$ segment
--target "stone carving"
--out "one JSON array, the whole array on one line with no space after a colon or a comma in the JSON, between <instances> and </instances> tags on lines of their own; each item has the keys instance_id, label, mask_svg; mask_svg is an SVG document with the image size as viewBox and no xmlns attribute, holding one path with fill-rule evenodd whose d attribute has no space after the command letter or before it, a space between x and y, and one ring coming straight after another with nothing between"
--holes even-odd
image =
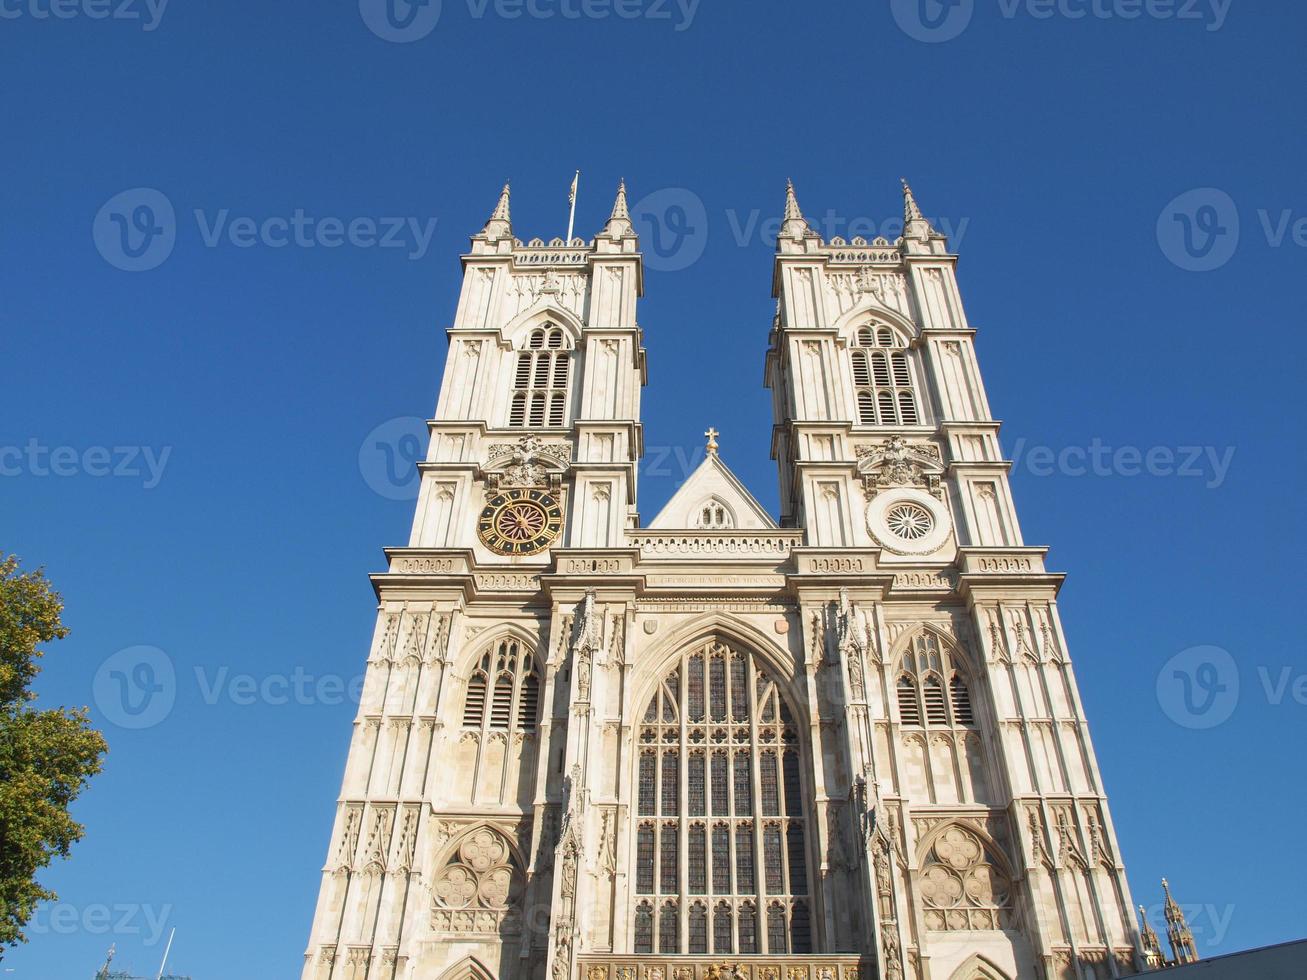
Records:
<instances>
[{"instance_id":1,"label":"stone carving","mask_svg":"<svg viewBox=\"0 0 1307 980\"><path fill-rule=\"evenodd\" d=\"M524 876L513 855L507 840L494 828L482 827L465 837L437 875L432 891L433 896L432 925L437 931L478 934L515 933L520 930L520 914L516 906L524 884Z\"/></svg>"},{"instance_id":2,"label":"stone carving","mask_svg":"<svg viewBox=\"0 0 1307 980\"><path fill-rule=\"evenodd\" d=\"M346 807L344 824L336 855L335 866L336 873L345 873L352 869L354 856L356 852L360 835L363 810L361 805Z\"/></svg>"},{"instance_id":3,"label":"stone carving","mask_svg":"<svg viewBox=\"0 0 1307 980\"><path fill-rule=\"evenodd\" d=\"M863 480L864 491L869 500L882 490L898 487L913 487L923 489L942 501L941 478L944 470L938 447L930 443L909 444L902 436L894 436L877 445L856 447L855 452L859 459L857 469Z\"/></svg>"},{"instance_id":4,"label":"stone carving","mask_svg":"<svg viewBox=\"0 0 1307 980\"><path fill-rule=\"evenodd\" d=\"M615 879L617 870L615 812L611 809L604 809L602 816L600 847L598 862L600 867L611 881Z\"/></svg>"},{"instance_id":5,"label":"stone carving","mask_svg":"<svg viewBox=\"0 0 1307 980\"><path fill-rule=\"evenodd\" d=\"M490 447L487 468L499 467L498 471L486 473L486 485L488 492L503 488L528 488L549 486L555 489L561 480L561 474L568 466L571 456L570 443L545 443L532 433L524 436L514 444L495 444ZM549 460L554 466L546 466L542 460Z\"/></svg>"},{"instance_id":6,"label":"stone carving","mask_svg":"<svg viewBox=\"0 0 1307 980\"><path fill-rule=\"evenodd\" d=\"M387 854L394 812L392 807L379 806L373 810L373 817L368 836L363 859L365 874L379 874L386 870Z\"/></svg>"},{"instance_id":7,"label":"stone carving","mask_svg":"<svg viewBox=\"0 0 1307 980\"><path fill-rule=\"evenodd\" d=\"M626 656L626 619L624 613L617 613L612 616L611 639L612 648L609 663L618 667L623 667L627 665Z\"/></svg>"},{"instance_id":8,"label":"stone carving","mask_svg":"<svg viewBox=\"0 0 1307 980\"><path fill-rule=\"evenodd\" d=\"M871 297L883 307L903 313L908 312L905 276L900 273L876 271L870 266L862 266L854 271L831 273L825 276L827 286L836 298L841 316L867 297Z\"/></svg>"},{"instance_id":9,"label":"stone carving","mask_svg":"<svg viewBox=\"0 0 1307 980\"><path fill-rule=\"evenodd\" d=\"M961 825L955 824L936 837L923 863L920 875L920 892L926 908L924 919L927 929L939 931L985 930L1004 928L1006 910L1010 908L1011 882L988 853L985 845L977 835Z\"/></svg>"},{"instance_id":10,"label":"stone carving","mask_svg":"<svg viewBox=\"0 0 1307 980\"><path fill-rule=\"evenodd\" d=\"M399 833L399 841L396 853L396 862L391 874L398 876L407 874L413 869L416 846L419 815L419 808L415 806L404 807L402 821Z\"/></svg>"}]
</instances>

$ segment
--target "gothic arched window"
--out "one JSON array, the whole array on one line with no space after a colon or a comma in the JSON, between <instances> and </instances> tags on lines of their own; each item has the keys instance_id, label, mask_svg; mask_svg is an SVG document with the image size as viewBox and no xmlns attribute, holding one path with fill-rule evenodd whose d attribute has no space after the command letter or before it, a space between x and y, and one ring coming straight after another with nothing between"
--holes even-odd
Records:
<instances>
[{"instance_id":1,"label":"gothic arched window","mask_svg":"<svg viewBox=\"0 0 1307 980\"><path fill-rule=\"evenodd\" d=\"M920 420L909 359L910 355L898 333L890 327L873 323L858 329L850 355L857 403L859 425L916 425Z\"/></svg>"},{"instance_id":2,"label":"gothic arched window","mask_svg":"<svg viewBox=\"0 0 1307 980\"><path fill-rule=\"evenodd\" d=\"M904 654L896 688L900 723L906 726L955 727L970 727L974 725L974 716L967 679L956 653L940 642L938 636L929 630L915 635Z\"/></svg>"},{"instance_id":3,"label":"gothic arched window","mask_svg":"<svg viewBox=\"0 0 1307 980\"><path fill-rule=\"evenodd\" d=\"M995 930L1007 927L1011 906L1011 881L1001 861L982 838L969 829L955 825L937 835L921 862L920 888L925 907L924 920L927 929L940 931Z\"/></svg>"},{"instance_id":4,"label":"gothic arched window","mask_svg":"<svg viewBox=\"0 0 1307 980\"><path fill-rule=\"evenodd\" d=\"M566 425L571 356L564 330L550 322L530 333L526 347L518 353L509 418L510 427L529 428L560 427Z\"/></svg>"},{"instance_id":5,"label":"gothic arched window","mask_svg":"<svg viewBox=\"0 0 1307 980\"><path fill-rule=\"evenodd\" d=\"M809 911L807 812L801 787L799 733L795 719L776 683L751 654L716 640L684 653L654 693L640 725L637 785L635 953L651 953L656 931L659 953L721 954L806 953L812 950Z\"/></svg>"},{"instance_id":6,"label":"gothic arched window","mask_svg":"<svg viewBox=\"0 0 1307 980\"><path fill-rule=\"evenodd\" d=\"M697 509L694 521L696 527L711 530L719 530L730 529L734 527L733 517L728 509L719 501L714 498L709 498Z\"/></svg>"},{"instance_id":7,"label":"gothic arched window","mask_svg":"<svg viewBox=\"0 0 1307 980\"><path fill-rule=\"evenodd\" d=\"M489 731L514 729L527 732L537 725L539 698L539 680L532 652L515 638L504 638L483 654L469 681L465 702L463 728Z\"/></svg>"}]
</instances>

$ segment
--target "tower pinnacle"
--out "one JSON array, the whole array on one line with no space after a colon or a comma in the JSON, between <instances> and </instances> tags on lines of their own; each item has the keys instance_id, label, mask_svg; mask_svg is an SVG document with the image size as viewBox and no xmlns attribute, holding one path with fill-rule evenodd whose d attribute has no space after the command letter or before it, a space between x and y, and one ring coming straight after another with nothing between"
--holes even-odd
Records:
<instances>
[{"instance_id":1,"label":"tower pinnacle","mask_svg":"<svg viewBox=\"0 0 1307 980\"><path fill-rule=\"evenodd\" d=\"M620 183L610 217L607 222L603 231L604 235L613 238L633 237L635 233L628 209L627 194L625 183L623 178Z\"/></svg>"},{"instance_id":2,"label":"tower pinnacle","mask_svg":"<svg viewBox=\"0 0 1307 980\"><path fill-rule=\"evenodd\" d=\"M933 230L923 214L916 200L913 192L906 178L901 178L904 195L904 233L905 237L924 241L934 234Z\"/></svg>"},{"instance_id":3,"label":"tower pinnacle","mask_svg":"<svg viewBox=\"0 0 1307 980\"><path fill-rule=\"evenodd\" d=\"M812 235L811 229L807 223L799 206L792 181L787 179L784 219L779 234L780 238L802 239Z\"/></svg>"},{"instance_id":4,"label":"tower pinnacle","mask_svg":"<svg viewBox=\"0 0 1307 980\"><path fill-rule=\"evenodd\" d=\"M1199 960L1195 942L1182 908L1175 902L1170 891L1168 879L1163 878L1162 883L1165 893L1165 908L1164 913L1167 924L1168 939L1175 963L1182 964L1195 962Z\"/></svg>"},{"instance_id":5,"label":"tower pinnacle","mask_svg":"<svg viewBox=\"0 0 1307 980\"><path fill-rule=\"evenodd\" d=\"M510 209L510 184L505 182L496 206L490 218L483 229L481 235L490 240L496 240L512 236Z\"/></svg>"},{"instance_id":6,"label":"tower pinnacle","mask_svg":"<svg viewBox=\"0 0 1307 980\"><path fill-rule=\"evenodd\" d=\"M1139 911L1141 926L1141 942L1143 949L1145 964L1149 969L1160 969L1166 964L1160 945L1160 940L1148 920L1145 906L1139 905Z\"/></svg>"}]
</instances>

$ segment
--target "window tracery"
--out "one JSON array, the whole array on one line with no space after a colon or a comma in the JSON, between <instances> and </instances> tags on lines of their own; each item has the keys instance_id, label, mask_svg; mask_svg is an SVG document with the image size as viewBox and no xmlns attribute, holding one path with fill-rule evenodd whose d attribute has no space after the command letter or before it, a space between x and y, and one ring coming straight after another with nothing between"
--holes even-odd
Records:
<instances>
[{"instance_id":1,"label":"window tracery","mask_svg":"<svg viewBox=\"0 0 1307 980\"><path fill-rule=\"evenodd\" d=\"M920 420L910 362L910 355L897 331L887 326L873 322L857 330L850 356L858 410L858 422L864 425L916 425Z\"/></svg>"},{"instance_id":2,"label":"window tracery","mask_svg":"<svg viewBox=\"0 0 1307 980\"><path fill-rule=\"evenodd\" d=\"M432 920L434 929L447 932L484 934L517 933L521 925L518 903L524 884L524 874L516 857L504 837L488 826L466 836L450 855L437 875L432 889L433 899Z\"/></svg>"},{"instance_id":3,"label":"window tracery","mask_svg":"<svg viewBox=\"0 0 1307 980\"><path fill-rule=\"evenodd\" d=\"M469 681L464 705L463 728L483 731L533 730L537 723L539 704L539 680L532 652L515 638L504 638L483 654Z\"/></svg>"},{"instance_id":4,"label":"window tracery","mask_svg":"<svg viewBox=\"0 0 1307 980\"><path fill-rule=\"evenodd\" d=\"M724 504L714 498L710 498L702 503L697 509L694 521L697 528L708 530L719 530L732 529L734 525L734 520L730 512Z\"/></svg>"},{"instance_id":5,"label":"window tracery","mask_svg":"<svg viewBox=\"0 0 1307 980\"><path fill-rule=\"evenodd\" d=\"M690 953L716 953L802 953L811 951L806 823L801 783L798 727L775 681L750 653L716 640L685 652L658 687L642 717L637 778L635 953ZM675 912L675 930L665 918Z\"/></svg>"},{"instance_id":6,"label":"window tracery","mask_svg":"<svg viewBox=\"0 0 1307 980\"><path fill-rule=\"evenodd\" d=\"M571 358L566 335L561 327L548 323L530 333L526 347L518 354L509 413L509 426L516 428L560 427L566 424Z\"/></svg>"},{"instance_id":7,"label":"window tracery","mask_svg":"<svg viewBox=\"0 0 1307 980\"><path fill-rule=\"evenodd\" d=\"M973 727L975 723L968 683L962 664L957 663L957 653L942 643L934 632L926 630L915 635L904 654L896 687L900 723L907 727Z\"/></svg>"},{"instance_id":8,"label":"window tracery","mask_svg":"<svg viewBox=\"0 0 1307 980\"><path fill-rule=\"evenodd\" d=\"M935 839L922 863L921 892L926 907L925 922L928 929L946 931L999 929L1006 927L1011 905L1011 880L979 836L964 827L953 825Z\"/></svg>"}]
</instances>

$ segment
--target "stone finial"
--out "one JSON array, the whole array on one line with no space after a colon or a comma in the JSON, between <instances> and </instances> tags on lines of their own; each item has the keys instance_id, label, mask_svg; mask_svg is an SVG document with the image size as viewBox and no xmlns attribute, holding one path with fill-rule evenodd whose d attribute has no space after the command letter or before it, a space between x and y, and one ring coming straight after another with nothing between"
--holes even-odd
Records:
<instances>
[{"instance_id":1,"label":"stone finial","mask_svg":"<svg viewBox=\"0 0 1307 980\"><path fill-rule=\"evenodd\" d=\"M711 427L703 433L707 439L707 451L710 456L717 456L719 451L719 445L717 438L721 433L713 427Z\"/></svg>"},{"instance_id":2,"label":"stone finial","mask_svg":"<svg viewBox=\"0 0 1307 980\"><path fill-rule=\"evenodd\" d=\"M785 207L783 221L779 234L779 238L801 239L811 236L812 232L803 215L799 206L792 181L787 179Z\"/></svg>"},{"instance_id":3,"label":"stone finial","mask_svg":"<svg viewBox=\"0 0 1307 980\"><path fill-rule=\"evenodd\" d=\"M510 210L510 187L507 181L502 190L496 206L480 235L490 240L495 240L511 237L512 233Z\"/></svg>"},{"instance_id":4,"label":"stone finial","mask_svg":"<svg viewBox=\"0 0 1307 980\"><path fill-rule=\"evenodd\" d=\"M633 237L635 233L628 209L626 185L623 178L619 184L617 194L610 217L605 226L603 234L608 237L614 238Z\"/></svg>"},{"instance_id":5,"label":"stone finial","mask_svg":"<svg viewBox=\"0 0 1307 980\"><path fill-rule=\"evenodd\" d=\"M1167 924L1168 938L1175 964L1183 964L1197 962L1200 958L1197 952L1196 945L1182 908L1175 902L1170 891L1168 879L1163 878L1162 883L1165 894L1165 903L1164 914Z\"/></svg>"},{"instance_id":6,"label":"stone finial","mask_svg":"<svg viewBox=\"0 0 1307 980\"><path fill-rule=\"evenodd\" d=\"M901 178L904 195L904 237L925 241L935 233L921 211L914 194L906 178Z\"/></svg>"}]
</instances>

